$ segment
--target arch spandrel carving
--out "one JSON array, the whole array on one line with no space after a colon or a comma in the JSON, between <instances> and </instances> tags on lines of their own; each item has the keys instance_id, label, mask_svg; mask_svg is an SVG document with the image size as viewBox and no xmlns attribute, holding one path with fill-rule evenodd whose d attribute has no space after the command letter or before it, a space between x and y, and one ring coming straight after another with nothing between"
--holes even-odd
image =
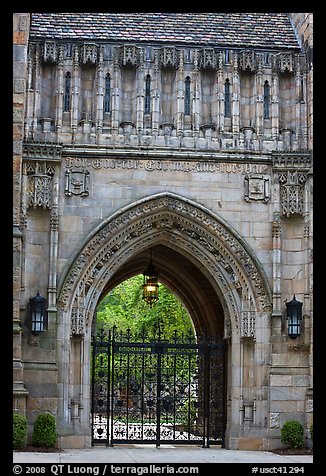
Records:
<instances>
[{"instance_id":1,"label":"arch spandrel carving","mask_svg":"<svg viewBox=\"0 0 326 476\"><path fill-rule=\"evenodd\" d=\"M108 281L124 262L141 249L145 249L155 243L164 242L180 251L185 252L207 270L208 274L218 283L221 294L220 299L233 316L234 328L241 328L239 314L245 311L240 303L241 299L241 289L251 290L251 299L255 304L251 312L262 311L267 312L271 309L270 291L268 283L263 271L243 239L222 220L200 205L173 194L160 194L142 200L116 213L98 228L89 236L76 254L65 275L59 292L58 305L63 309L77 306L77 290L83 282L84 300L87 309L94 309L98 298Z\"/></svg>"}]
</instances>

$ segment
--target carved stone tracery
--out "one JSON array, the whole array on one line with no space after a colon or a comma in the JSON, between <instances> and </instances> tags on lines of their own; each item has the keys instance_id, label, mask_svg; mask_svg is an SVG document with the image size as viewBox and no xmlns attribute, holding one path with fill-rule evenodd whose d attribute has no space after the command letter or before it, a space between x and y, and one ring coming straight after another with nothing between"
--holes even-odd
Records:
<instances>
[{"instance_id":1,"label":"carved stone tracery","mask_svg":"<svg viewBox=\"0 0 326 476\"><path fill-rule=\"evenodd\" d=\"M88 64L96 65L98 61L98 45L94 43L84 43L80 48L79 60L81 64L85 65Z\"/></svg>"},{"instance_id":2,"label":"carved stone tracery","mask_svg":"<svg viewBox=\"0 0 326 476\"><path fill-rule=\"evenodd\" d=\"M177 50L173 47L165 47L160 50L160 65L163 67L174 67L174 68L178 67L178 63Z\"/></svg>"},{"instance_id":3,"label":"carved stone tracery","mask_svg":"<svg viewBox=\"0 0 326 476\"><path fill-rule=\"evenodd\" d=\"M55 170L53 166L48 164L45 162L34 162L32 163L24 162L24 172L27 176L27 199L26 204L27 208L31 207L36 208L36 207L51 208L52 204L52 180Z\"/></svg>"},{"instance_id":4,"label":"carved stone tracery","mask_svg":"<svg viewBox=\"0 0 326 476\"><path fill-rule=\"evenodd\" d=\"M119 48L117 55L120 66L138 66L140 63L140 48L135 46L136 45L124 45Z\"/></svg>"},{"instance_id":5,"label":"carved stone tracery","mask_svg":"<svg viewBox=\"0 0 326 476\"><path fill-rule=\"evenodd\" d=\"M50 41L46 41L42 44L41 51L41 55L42 61L46 63L50 63L54 64L58 62L58 45L54 42Z\"/></svg>"},{"instance_id":6,"label":"carved stone tracery","mask_svg":"<svg viewBox=\"0 0 326 476\"><path fill-rule=\"evenodd\" d=\"M146 247L155 240L161 242L166 237L181 249L185 249L207 267L216 277L223 290L222 294L227 301L237 328L240 328L238 313L239 303L239 296L237 292L241 286L248 287L250 281L260 307L266 310L270 308L268 293L254 262L244 246L227 228L208 213L193 205L173 197L162 197L143 202L112 219L83 247L67 275L60 292L59 303L65 309L72 296L77 282L83 282L85 299L88 303L88 309L91 301L96 303L99 294L115 271L122 264L134 253L140 250L140 246ZM246 327L246 334L252 337L255 327L251 322ZM73 327L77 329L80 315L75 312Z\"/></svg>"},{"instance_id":7,"label":"carved stone tracery","mask_svg":"<svg viewBox=\"0 0 326 476\"><path fill-rule=\"evenodd\" d=\"M289 217L290 215L295 214L304 214L304 185L307 179L306 174L295 171L289 171L289 170L285 173L279 173L279 182L281 185L281 203L282 215Z\"/></svg>"}]
</instances>

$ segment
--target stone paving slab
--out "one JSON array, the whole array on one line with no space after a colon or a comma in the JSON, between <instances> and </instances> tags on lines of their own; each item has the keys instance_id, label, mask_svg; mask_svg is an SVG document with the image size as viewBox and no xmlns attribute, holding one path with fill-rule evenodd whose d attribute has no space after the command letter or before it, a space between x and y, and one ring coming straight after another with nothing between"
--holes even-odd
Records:
<instances>
[{"instance_id":1,"label":"stone paving slab","mask_svg":"<svg viewBox=\"0 0 326 476\"><path fill-rule=\"evenodd\" d=\"M202 447L165 445L159 448L154 445L138 445L128 445L109 447L96 447L89 449L69 449L54 453L22 452L15 451L13 454L13 462L16 463L129 463L164 463L169 464L182 463L186 464L199 463L292 463L298 464L304 463L313 463L313 455L280 455L265 451L254 451L232 450L223 449L219 447L203 448Z\"/></svg>"}]
</instances>

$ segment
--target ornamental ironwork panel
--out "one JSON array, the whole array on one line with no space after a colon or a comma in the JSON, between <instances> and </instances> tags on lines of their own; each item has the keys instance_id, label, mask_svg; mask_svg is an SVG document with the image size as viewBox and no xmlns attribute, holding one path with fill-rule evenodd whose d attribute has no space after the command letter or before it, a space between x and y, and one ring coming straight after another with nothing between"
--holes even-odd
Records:
<instances>
[{"instance_id":1,"label":"ornamental ironwork panel","mask_svg":"<svg viewBox=\"0 0 326 476\"><path fill-rule=\"evenodd\" d=\"M224 380L225 342L221 339L196 339L192 336L178 336L176 331L172 339L164 339L162 335L154 336L133 336L129 330L125 333L119 333L114 329L106 334L102 329L92 340L92 406L91 415L93 444L103 443L107 445L113 445L117 443L154 443L157 447L161 444L200 444L204 447L214 444L224 445L225 417L225 387Z\"/></svg>"}]
</instances>

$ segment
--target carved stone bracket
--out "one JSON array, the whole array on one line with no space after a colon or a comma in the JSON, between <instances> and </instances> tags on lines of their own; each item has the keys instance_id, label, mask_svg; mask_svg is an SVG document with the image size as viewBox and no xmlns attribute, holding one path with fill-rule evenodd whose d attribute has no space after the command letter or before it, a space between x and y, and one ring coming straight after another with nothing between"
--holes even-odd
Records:
<instances>
[{"instance_id":1,"label":"carved stone bracket","mask_svg":"<svg viewBox=\"0 0 326 476\"><path fill-rule=\"evenodd\" d=\"M254 174L247 174L244 178L244 199L248 202L260 200L266 203L270 200L270 178L269 176Z\"/></svg>"},{"instance_id":2,"label":"carved stone bracket","mask_svg":"<svg viewBox=\"0 0 326 476\"><path fill-rule=\"evenodd\" d=\"M200 52L199 61L199 67L203 69L217 69L217 59L216 52L211 48L207 48L209 49L204 49Z\"/></svg>"},{"instance_id":3,"label":"carved stone bracket","mask_svg":"<svg viewBox=\"0 0 326 476\"><path fill-rule=\"evenodd\" d=\"M288 217L294 214L304 215L304 196L305 184L308 178L308 174L312 166L312 159L310 153L298 152L294 153L288 152L281 153L276 151L272 151L273 169L277 174L278 181L280 185L281 213L284 216Z\"/></svg>"},{"instance_id":4,"label":"carved stone bracket","mask_svg":"<svg viewBox=\"0 0 326 476\"><path fill-rule=\"evenodd\" d=\"M250 50L240 51L238 58L239 62L239 69L243 71L247 71L254 72L256 71L256 63L255 52Z\"/></svg>"},{"instance_id":5,"label":"carved stone bracket","mask_svg":"<svg viewBox=\"0 0 326 476\"><path fill-rule=\"evenodd\" d=\"M85 43L80 47L79 58L79 62L84 65L88 64L92 65L96 65L98 60L98 45L94 43Z\"/></svg>"},{"instance_id":6,"label":"carved stone bracket","mask_svg":"<svg viewBox=\"0 0 326 476\"><path fill-rule=\"evenodd\" d=\"M118 57L118 61L121 67L122 66L127 66L129 65L134 66L138 66L140 63L140 48L135 46L136 45L124 45L120 47L119 48L117 53Z\"/></svg>"},{"instance_id":7,"label":"carved stone bracket","mask_svg":"<svg viewBox=\"0 0 326 476\"><path fill-rule=\"evenodd\" d=\"M45 162L35 161L37 162L24 162L23 170L27 177L27 188L26 195L27 193L26 208L33 207L51 208L52 204L52 177L54 176L55 170L54 166Z\"/></svg>"},{"instance_id":8,"label":"carved stone bracket","mask_svg":"<svg viewBox=\"0 0 326 476\"><path fill-rule=\"evenodd\" d=\"M287 72L294 73L294 60L293 53L289 52L283 52L276 55L276 69L281 73Z\"/></svg>"},{"instance_id":9,"label":"carved stone bracket","mask_svg":"<svg viewBox=\"0 0 326 476\"><path fill-rule=\"evenodd\" d=\"M41 51L41 58L44 63L50 63L54 64L58 62L58 45L54 42L50 41L46 41L42 44Z\"/></svg>"},{"instance_id":10,"label":"carved stone bracket","mask_svg":"<svg viewBox=\"0 0 326 476\"><path fill-rule=\"evenodd\" d=\"M178 66L178 60L177 51L175 48L171 47L165 47L160 50L160 63L161 67L172 67L177 68Z\"/></svg>"},{"instance_id":11,"label":"carved stone bracket","mask_svg":"<svg viewBox=\"0 0 326 476\"><path fill-rule=\"evenodd\" d=\"M65 172L65 179L66 177L65 186L65 195L68 196L74 195L87 196L89 195L89 176L90 172L85 169L78 170L72 169L67 169Z\"/></svg>"}]
</instances>

